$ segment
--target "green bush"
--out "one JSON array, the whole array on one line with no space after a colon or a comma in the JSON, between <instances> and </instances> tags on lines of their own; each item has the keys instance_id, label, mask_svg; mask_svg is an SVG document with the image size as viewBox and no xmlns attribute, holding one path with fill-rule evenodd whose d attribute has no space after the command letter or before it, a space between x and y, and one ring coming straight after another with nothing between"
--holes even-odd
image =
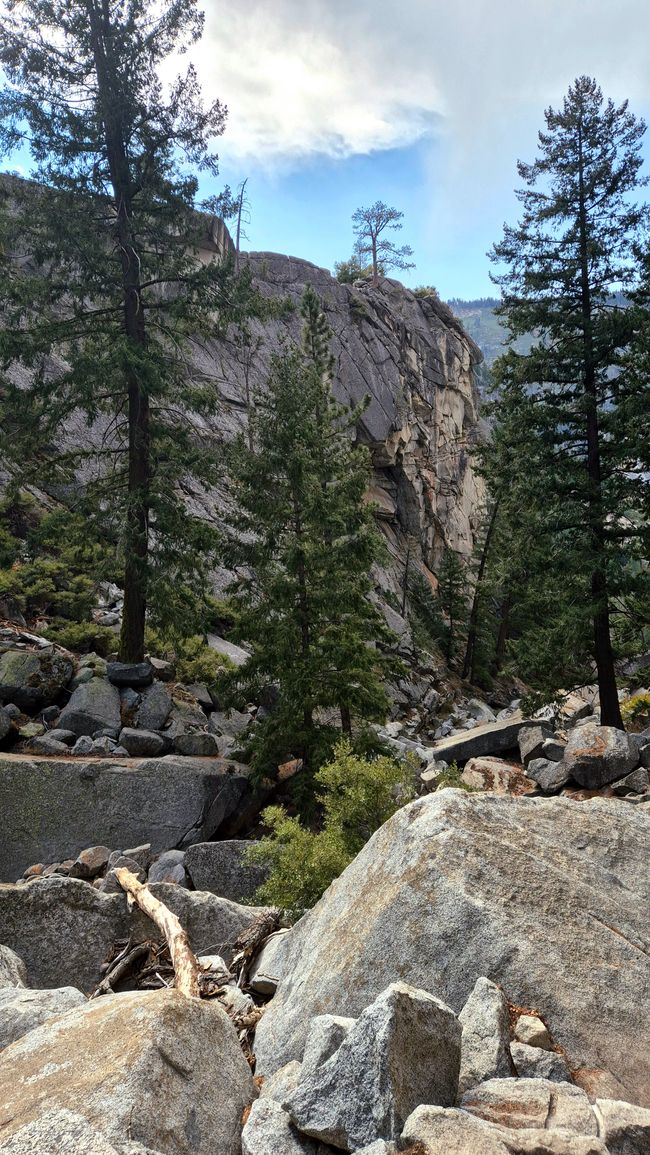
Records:
<instances>
[{"instance_id":1,"label":"green bush","mask_svg":"<svg viewBox=\"0 0 650 1155\"><path fill-rule=\"evenodd\" d=\"M90 621L72 622L61 619L57 619L47 626L43 631L44 636L67 649L80 653L90 653L94 652L103 657L117 648L118 639L117 634L107 627L100 626Z\"/></svg>"},{"instance_id":2,"label":"green bush","mask_svg":"<svg viewBox=\"0 0 650 1155\"><path fill-rule=\"evenodd\" d=\"M364 758L355 753L347 740L336 745L333 759L321 767L314 779L319 789L317 799L322 809L322 828L313 832L279 806L267 808L261 817L271 832L247 852L248 860L270 869L269 879L256 891L255 902L281 907L295 914L314 905L330 884L356 856L373 833L398 809L415 796L415 772L410 762L400 763L388 757Z\"/></svg>"},{"instance_id":3,"label":"green bush","mask_svg":"<svg viewBox=\"0 0 650 1155\"><path fill-rule=\"evenodd\" d=\"M461 789L467 792L477 792L480 788L469 785L462 779L462 772L454 760L436 781L435 791L445 788L452 788Z\"/></svg>"},{"instance_id":4,"label":"green bush","mask_svg":"<svg viewBox=\"0 0 650 1155\"><path fill-rule=\"evenodd\" d=\"M95 600L94 586L91 578L71 572L66 560L42 556L22 562L15 562L11 568L0 570L0 595L12 596L21 611L29 618L41 615L52 615L78 621L88 616Z\"/></svg>"},{"instance_id":5,"label":"green bush","mask_svg":"<svg viewBox=\"0 0 650 1155\"><path fill-rule=\"evenodd\" d=\"M212 649L201 635L194 635L185 638L179 637L172 638L152 628L147 628L145 638L147 650L154 656L173 663L179 681L189 684L204 684L209 688L214 687L223 671L235 668L229 658Z\"/></svg>"},{"instance_id":6,"label":"green bush","mask_svg":"<svg viewBox=\"0 0 650 1155\"><path fill-rule=\"evenodd\" d=\"M624 724L628 730L643 730L648 724L650 720L650 693L646 692L640 692L631 696L621 704L621 714Z\"/></svg>"}]
</instances>

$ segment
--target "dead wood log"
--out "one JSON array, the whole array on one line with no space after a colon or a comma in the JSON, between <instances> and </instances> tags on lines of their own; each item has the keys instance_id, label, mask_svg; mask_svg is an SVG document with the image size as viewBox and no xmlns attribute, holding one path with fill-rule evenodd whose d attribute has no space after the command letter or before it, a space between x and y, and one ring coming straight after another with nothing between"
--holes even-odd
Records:
<instances>
[{"instance_id":1,"label":"dead wood log","mask_svg":"<svg viewBox=\"0 0 650 1155\"><path fill-rule=\"evenodd\" d=\"M153 895L146 885L139 882L135 875L126 868L115 868L114 875L131 900L140 907L163 933L168 944L175 975L175 988L187 997L200 997L199 978L199 966L190 946L188 937L176 915Z\"/></svg>"},{"instance_id":2,"label":"dead wood log","mask_svg":"<svg viewBox=\"0 0 650 1155\"><path fill-rule=\"evenodd\" d=\"M93 999L109 993L114 993L114 985L129 972L136 962L149 954L150 948L150 943L140 943L128 952L122 952L110 967L107 973L90 997Z\"/></svg>"}]
</instances>

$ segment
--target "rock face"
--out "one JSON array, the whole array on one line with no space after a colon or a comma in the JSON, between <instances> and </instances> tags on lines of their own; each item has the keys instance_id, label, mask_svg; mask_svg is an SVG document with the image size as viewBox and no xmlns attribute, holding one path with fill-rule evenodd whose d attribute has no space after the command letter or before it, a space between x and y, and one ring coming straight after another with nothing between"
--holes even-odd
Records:
<instances>
[{"instance_id":1,"label":"rock face","mask_svg":"<svg viewBox=\"0 0 650 1155\"><path fill-rule=\"evenodd\" d=\"M33 760L0 756L0 811L3 817L3 836L0 842L0 880L15 880L32 862L74 860L82 848L101 841L108 846L128 846L150 841L154 853L185 841L200 841L213 836L236 807L246 787L246 768L216 760L207 763L175 756L143 760L133 765L77 759ZM110 692L118 691L105 681Z\"/></svg>"},{"instance_id":2,"label":"rock face","mask_svg":"<svg viewBox=\"0 0 650 1155\"><path fill-rule=\"evenodd\" d=\"M112 944L133 934L135 941L159 937L151 921L138 910L128 911L125 894L103 894L79 880L53 876L19 887L0 884L0 927L7 943L24 958L27 969L25 978L31 986L48 988L74 985L89 994L100 980L99 968ZM192 949L199 955L215 945L222 946L222 953L229 959L229 945L259 914L259 908L246 908L208 894L194 893L169 884L154 884L151 891L178 916L188 933ZM12 974L25 974L14 967Z\"/></svg>"},{"instance_id":3,"label":"rock face","mask_svg":"<svg viewBox=\"0 0 650 1155\"><path fill-rule=\"evenodd\" d=\"M46 1109L67 1109L81 1115L115 1144L132 1140L170 1155L240 1155L240 1117L255 1095L252 1077L229 1019L217 1004L184 997L171 990L132 993L99 999L40 1026L4 1050L0 1056L0 1132L4 1139L35 1119ZM150 1095L156 1087L155 1110Z\"/></svg>"},{"instance_id":4,"label":"rock face","mask_svg":"<svg viewBox=\"0 0 650 1155\"><path fill-rule=\"evenodd\" d=\"M303 1076L283 1106L301 1132L351 1152L378 1139L397 1139L408 1116L421 1101L448 1105L455 1102L458 1084L461 1028L453 1012L433 996L402 983L393 983L359 1017L331 1057Z\"/></svg>"},{"instance_id":5,"label":"rock face","mask_svg":"<svg viewBox=\"0 0 650 1155\"><path fill-rule=\"evenodd\" d=\"M356 1015L396 977L437 994L458 1014L480 976L491 977L514 1005L538 1007L577 1078L593 1090L618 1083L616 1096L645 1105L650 1099L650 1054L629 1041L650 1035L650 962L645 941L650 878L638 867L650 854L650 818L646 808L611 799L575 803L565 799L504 798L445 790L413 802L384 824L316 906L292 931L286 963L287 973L257 1030L258 1073L264 1074L302 1055L309 1018L324 1013Z\"/></svg>"},{"instance_id":6,"label":"rock face","mask_svg":"<svg viewBox=\"0 0 650 1155\"><path fill-rule=\"evenodd\" d=\"M56 701L64 687L72 676L74 667L70 657L52 648L38 652L34 651L9 650L0 656L0 701L13 703L26 713L32 713Z\"/></svg>"}]
</instances>

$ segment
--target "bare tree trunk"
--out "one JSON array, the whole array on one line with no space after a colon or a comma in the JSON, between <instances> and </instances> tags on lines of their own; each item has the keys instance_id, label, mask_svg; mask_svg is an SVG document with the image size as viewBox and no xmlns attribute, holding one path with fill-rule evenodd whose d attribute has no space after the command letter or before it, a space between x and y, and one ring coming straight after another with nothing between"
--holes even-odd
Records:
<instances>
[{"instance_id":1,"label":"bare tree trunk","mask_svg":"<svg viewBox=\"0 0 650 1155\"><path fill-rule=\"evenodd\" d=\"M190 947L188 936L177 917L166 906L153 896L148 887L139 882L135 875L126 868L117 868L114 873L119 883L132 900L148 915L166 937L175 974L175 989L187 997L200 997L199 978L199 969L197 960Z\"/></svg>"}]
</instances>

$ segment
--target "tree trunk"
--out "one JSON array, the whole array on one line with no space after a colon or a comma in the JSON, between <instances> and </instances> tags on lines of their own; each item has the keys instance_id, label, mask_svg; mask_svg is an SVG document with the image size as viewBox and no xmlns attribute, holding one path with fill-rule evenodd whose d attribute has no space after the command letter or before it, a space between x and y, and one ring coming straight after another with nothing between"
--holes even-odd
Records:
<instances>
[{"instance_id":1,"label":"tree trunk","mask_svg":"<svg viewBox=\"0 0 650 1155\"><path fill-rule=\"evenodd\" d=\"M168 944L175 975L175 990L188 997L200 997L199 976L199 967L195 956L190 947L188 936L176 915L153 895L146 885L142 884L133 873L126 868L116 868L115 873L117 880L127 894L154 923L163 933Z\"/></svg>"},{"instance_id":2,"label":"tree trunk","mask_svg":"<svg viewBox=\"0 0 650 1155\"><path fill-rule=\"evenodd\" d=\"M297 578L298 584L298 615L300 627L301 645L301 656L303 660L303 671L306 671L311 646L309 601L308 597L306 573L303 550L301 545L298 552ZM300 543L303 537L302 520L298 493L294 490L293 496L294 518L294 530ZM307 732L313 728L313 709L305 702L303 709L303 724ZM302 752L303 762L307 763L307 753L304 748Z\"/></svg>"},{"instance_id":3,"label":"tree trunk","mask_svg":"<svg viewBox=\"0 0 650 1155\"><path fill-rule=\"evenodd\" d=\"M475 676L475 660L478 630L478 620L480 600L484 575L488 557L491 540L496 521L499 502L496 499L491 513L487 528L476 579L468 628L467 644L461 673L461 677L473 681Z\"/></svg>"},{"instance_id":4,"label":"tree trunk","mask_svg":"<svg viewBox=\"0 0 650 1155\"><path fill-rule=\"evenodd\" d=\"M376 236L371 235L372 253L373 284L373 285L378 287L379 281L377 251L377 241Z\"/></svg>"},{"instance_id":5,"label":"tree trunk","mask_svg":"<svg viewBox=\"0 0 650 1155\"><path fill-rule=\"evenodd\" d=\"M351 715L349 707L344 704L340 704L341 727L342 731L347 737L351 738L352 732Z\"/></svg>"},{"instance_id":6,"label":"tree trunk","mask_svg":"<svg viewBox=\"0 0 650 1155\"><path fill-rule=\"evenodd\" d=\"M120 119L120 94L116 71L112 57L110 8L104 0L100 11L93 0L89 0L87 8L91 30L99 104L102 116L109 170L116 212L116 236L122 267L123 323L128 342L144 348L146 344L145 318L141 295L140 260L135 239L132 218L131 180L123 126ZM125 372L125 388L128 398L128 503L125 522L124 547L125 554L123 615L119 654L122 661L135 662L143 660L148 577L150 484L151 480L150 417L148 397L135 370L128 366Z\"/></svg>"},{"instance_id":7,"label":"tree trunk","mask_svg":"<svg viewBox=\"0 0 650 1155\"><path fill-rule=\"evenodd\" d=\"M578 130L579 150L579 211L584 387L586 406L586 422L589 532L593 561L591 580L592 618L595 663L597 671L601 717L601 724L624 729L619 705L610 627L609 598L606 571L606 550L604 518L603 514L597 383L593 342L592 311L589 275L589 250L584 185L584 164L581 126Z\"/></svg>"},{"instance_id":8,"label":"tree trunk","mask_svg":"<svg viewBox=\"0 0 650 1155\"><path fill-rule=\"evenodd\" d=\"M492 671L495 676L499 674L503 666L509 632L510 616L512 601L511 595L507 592L501 602L499 613L499 626L495 648L494 658L492 664Z\"/></svg>"}]
</instances>

